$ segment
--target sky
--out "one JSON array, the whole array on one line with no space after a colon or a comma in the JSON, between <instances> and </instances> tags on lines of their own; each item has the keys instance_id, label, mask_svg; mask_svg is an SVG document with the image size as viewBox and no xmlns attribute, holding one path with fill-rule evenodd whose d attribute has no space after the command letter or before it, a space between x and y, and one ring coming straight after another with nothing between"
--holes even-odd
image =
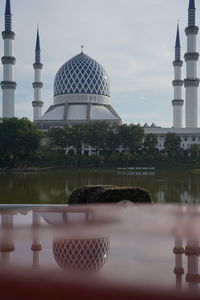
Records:
<instances>
[{"instance_id":1,"label":"sky","mask_svg":"<svg viewBox=\"0 0 200 300\"><path fill-rule=\"evenodd\" d=\"M15 109L17 117L27 117L32 120L32 111L33 91L32 84L34 77L32 65L34 61L34 53L37 27L39 23L42 53L44 89L43 87L43 114L53 102L53 86L54 78L59 68L72 57L80 53L82 43L84 47L84 52L100 63L108 72L111 82L111 99L113 107L121 117L124 123L146 123L150 124L154 122L161 127L172 127L172 109L173 89L172 84L173 76L173 67L175 40L177 22L179 18L182 50L182 56L186 51L186 37L184 31L187 24L187 13L189 0L75 0L11 0L13 19L13 30L16 34L14 45L14 54L17 60L15 71L15 80L17 84ZM5 0L0 0L0 22L1 32L4 28L4 20ZM200 9L199 0L196 0L197 14L197 20L200 19ZM0 55L3 56L3 39L0 43ZM3 73L2 66L0 66L0 80L2 80ZM185 63L183 69L183 79L185 76ZM2 106L0 93L0 116ZM197 44L199 50L200 36ZM183 87L183 99L185 93Z\"/></svg>"}]
</instances>

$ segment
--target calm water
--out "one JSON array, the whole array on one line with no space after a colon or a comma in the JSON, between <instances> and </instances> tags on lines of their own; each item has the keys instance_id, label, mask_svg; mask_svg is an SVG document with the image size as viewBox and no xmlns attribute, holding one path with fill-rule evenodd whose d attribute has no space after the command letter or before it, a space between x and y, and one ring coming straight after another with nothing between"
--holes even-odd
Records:
<instances>
[{"instance_id":1,"label":"calm water","mask_svg":"<svg viewBox=\"0 0 200 300\"><path fill-rule=\"evenodd\" d=\"M4 174L0 174L0 203L3 204L7 203L12 204L64 204L68 202L68 197L74 189L85 185L108 184L121 186L140 187L148 190L151 194L154 201L161 203L200 203L200 174L193 174L190 170L172 171L154 171L150 174L138 172L136 174L130 173L121 173L116 170L108 171L97 171L93 170L89 171L83 170L63 170L61 171L56 171L33 173L26 173Z\"/></svg>"}]
</instances>

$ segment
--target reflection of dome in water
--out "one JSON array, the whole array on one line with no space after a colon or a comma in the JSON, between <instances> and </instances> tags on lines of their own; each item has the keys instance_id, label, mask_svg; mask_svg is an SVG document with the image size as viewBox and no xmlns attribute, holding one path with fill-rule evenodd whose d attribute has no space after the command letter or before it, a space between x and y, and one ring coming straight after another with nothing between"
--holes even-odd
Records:
<instances>
[{"instance_id":1,"label":"reflection of dome in water","mask_svg":"<svg viewBox=\"0 0 200 300\"><path fill-rule=\"evenodd\" d=\"M84 239L54 239L53 244L53 252L55 259L57 263L62 269L70 271L89 272L98 272L106 262L108 258L110 242L108 237L102 237L104 238Z\"/></svg>"}]
</instances>

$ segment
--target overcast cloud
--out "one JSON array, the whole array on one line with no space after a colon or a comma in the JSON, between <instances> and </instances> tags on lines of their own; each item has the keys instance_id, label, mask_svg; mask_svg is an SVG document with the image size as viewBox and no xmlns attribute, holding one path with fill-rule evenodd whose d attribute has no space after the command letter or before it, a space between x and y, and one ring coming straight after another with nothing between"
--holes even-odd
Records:
<instances>
[{"instance_id":1,"label":"overcast cloud","mask_svg":"<svg viewBox=\"0 0 200 300\"><path fill-rule=\"evenodd\" d=\"M173 65L176 27L177 19L180 19L182 54L186 53L186 38L184 32L187 22L188 0L75 0L11 0L13 19L13 29L16 33L15 48L15 54L17 61L15 72L15 79L18 85L16 92L16 116L26 116L32 120L32 109L33 91L32 87L33 77L33 64L37 24L41 25L40 29L42 53L42 62L44 63L43 76L44 87L43 92L44 112L53 101L53 83L55 75L60 66L69 59L80 52L80 48L83 43L85 53L92 57L105 67L111 79L112 105L122 118L124 122L143 123L148 122L163 126L172 126L172 110L173 88L171 83L173 79ZM1 0L0 5L1 21L0 26L3 31L5 1ZM197 10L197 20L200 20L200 6L196 0ZM1 55L3 55L3 39L0 43ZM0 78L2 81L2 68L1 66ZM185 64L182 71L185 77Z\"/></svg>"}]
</instances>

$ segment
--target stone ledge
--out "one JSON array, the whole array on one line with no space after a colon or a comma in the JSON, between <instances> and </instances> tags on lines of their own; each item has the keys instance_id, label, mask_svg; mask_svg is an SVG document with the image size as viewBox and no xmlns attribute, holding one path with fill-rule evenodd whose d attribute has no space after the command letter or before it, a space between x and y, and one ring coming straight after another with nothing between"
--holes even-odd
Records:
<instances>
[{"instance_id":1,"label":"stone ledge","mask_svg":"<svg viewBox=\"0 0 200 300\"><path fill-rule=\"evenodd\" d=\"M1 88L4 89L11 89L15 90L17 85L16 82L10 81L2 81L1 84Z\"/></svg>"},{"instance_id":2,"label":"stone ledge","mask_svg":"<svg viewBox=\"0 0 200 300\"><path fill-rule=\"evenodd\" d=\"M14 57L4 56L3 58L2 56L1 62L2 60L2 64L8 64L15 65L16 61L16 58Z\"/></svg>"},{"instance_id":3,"label":"stone ledge","mask_svg":"<svg viewBox=\"0 0 200 300\"><path fill-rule=\"evenodd\" d=\"M34 243L31 248L32 251L41 251L42 249L42 248L41 244L34 245Z\"/></svg>"},{"instance_id":4,"label":"stone ledge","mask_svg":"<svg viewBox=\"0 0 200 300\"><path fill-rule=\"evenodd\" d=\"M43 83L41 82L34 82L33 84L33 88L43 88Z\"/></svg>"},{"instance_id":5,"label":"stone ledge","mask_svg":"<svg viewBox=\"0 0 200 300\"><path fill-rule=\"evenodd\" d=\"M174 247L173 249L173 253L176 254L183 254L185 252L183 247Z\"/></svg>"},{"instance_id":6,"label":"stone ledge","mask_svg":"<svg viewBox=\"0 0 200 300\"><path fill-rule=\"evenodd\" d=\"M41 63L34 63L33 65L34 69L42 69L43 68L43 64Z\"/></svg>"},{"instance_id":7,"label":"stone ledge","mask_svg":"<svg viewBox=\"0 0 200 300\"><path fill-rule=\"evenodd\" d=\"M180 268L175 267L174 269L174 273L177 275L183 275L184 274L184 270L181 266Z\"/></svg>"},{"instance_id":8,"label":"stone ledge","mask_svg":"<svg viewBox=\"0 0 200 300\"><path fill-rule=\"evenodd\" d=\"M183 63L183 61L179 60L175 60L173 63L174 68L176 66L182 67Z\"/></svg>"},{"instance_id":9,"label":"stone ledge","mask_svg":"<svg viewBox=\"0 0 200 300\"><path fill-rule=\"evenodd\" d=\"M190 79L188 78L184 80L184 86L187 87L198 87L199 85L199 79L198 78L194 79Z\"/></svg>"},{"instance_id":10,"label":"stone ledge","mask_svg":"<svg viewBox=\"0 0 200 300\"><path fill-rule=\"evenodd\" d=\"M43 107L44 102L40 101L33 101L32 104L33 107Z\"/></svg>"},{"instance_id":11,"label":"stone ledge","mask_svg":"<svg viewBox=\"0 0 200 300\"><path fill-rule=\"evenodd\" d=\"M16 35L15 34L13 31L3 31L2 34L3 39L10 39L14 40Z\"/></svg>"},{"instance_id":12,"label":"stone ledge","mask_svg":"<svg viewBox=\"0 0 200 300\"><path fill-rule=\"evenodd\" d=\"M73 192L72 193L69 198L69 204L87 204L110 203L117 203L124 200L127 200L134 203L152 203L152 199L150 193L147 191L140 188L123 187L111 186L104 186L98 185L96 186L86 186L78 189Z\"/></svg>"},{"instance_id":13,"label":"stone ledge","mask_svg":"<svg viewBox=\"0 0 200 300\"><path fill-rule=\"evenodd\" d=\"M200 254L200 247L196 246L192 247L193 246L186 246L185 251L185 255L187 256L191 256L195 255L199 256Z\"/></svg>"},{"instance_id":14,"label":"stone ledge","mask_svg":"<svg viewBox=\"0 0 200 300\"><path fill-rule=\"evenodd\" d=\"M184 80L173 80L172 83L173 86L182 86L184 82L182 81Z\"/></svg>"},{"instance_id":15,"label":"stone ledge","mask_svg":"<svg viewBox=\"0 0 200 300\"><path fill-rule=\"evenodd\" d=\"M199 57L199 53L195 52L188 52L190 53L186 53L184 56L186 62L191 61L198 61Z\"/></svg>"},{"instance_id":16,"label":"stone ledge","mask_svg":"<svg viewBox=\"0 0 200 300\"><path fill-rule=\"evenodd\" d=\"M173 100L172 101L173 106L174 105L178 105L182 106L184 104L184 100L182 99L175 99Z\"/></svg>"},{"instance_id":17,"label":"stone ledge","mask_svg":"<svg viewBox=\"0 0 200 300\"><path fill-rule=\"evenodd\" d=\"M196 26L188 26L185 30L186 35L192 34L197 35L199 30L200 29Z\"/></svg>"}]
</instances>

